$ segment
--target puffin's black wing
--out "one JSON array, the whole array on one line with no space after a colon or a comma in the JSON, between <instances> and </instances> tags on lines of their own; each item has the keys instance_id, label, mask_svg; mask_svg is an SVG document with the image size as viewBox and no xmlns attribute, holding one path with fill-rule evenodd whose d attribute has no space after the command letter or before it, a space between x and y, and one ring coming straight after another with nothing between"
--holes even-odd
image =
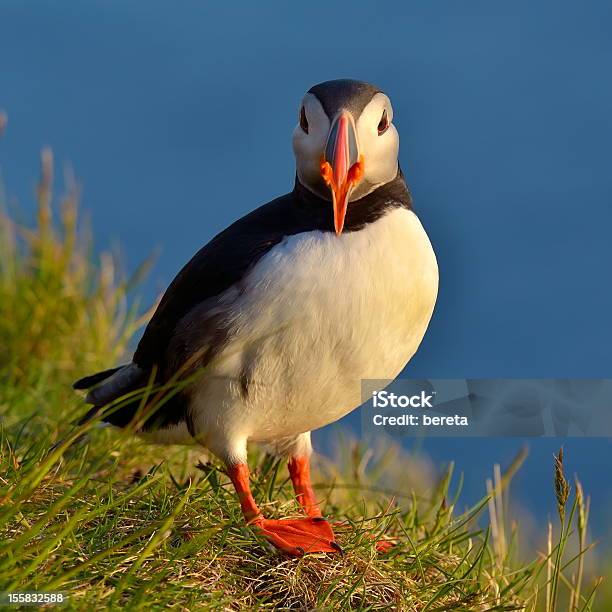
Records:
<instances>
[{"instance_id":1,"label":"puffin's black wing","mask_svg":"<svg viewBox=\"0 0 612 612\"><path fill-rule=\"evenodd\" d=\"M133 362L147 371L154 366L164 369L165 354L178 322L197 305L220 294L239 281L255 263L286 236L301 232L303 224L296 212L294 192L269 202L235 222L205 245L184 267L170 284L147 327L134 355Z\"/></svg>"},{"instance_id":2,"label":"puffin's black wing","mask_svg":"<svg viewBox=\"0 0 612 612\"><path fill-rule=\"evenodd\" d=\"M122 428L132 422L142 401L138 390L145 391L151 382L162 384L168 381L190 357L188 348L175 335L179 322L195 308L219 295L241 280L251 267L285 237L313 229L318 225L331 225L329 220L323 222L322 208L301 206L295 190L262 206L234 223L215 237L188 262L171 283L160 302L139 343L131 364L82 378L74 384L75 388L88 390L86 402L93 406L78 422L85 422L103 410L102 420ZM178 393L164 399L163 404L143 425L144 430L154 429L186 420L186 409L183 393ZM207 358L212 357L221 344L213 319L207 318L205 308L199 314L203 334L208 334L210 345L199 363L203 366ZM105 409L116 401L121 402L120 409ZM151 374L155 368L155 380L151 381Z\"/></svg>"}]
</instances>

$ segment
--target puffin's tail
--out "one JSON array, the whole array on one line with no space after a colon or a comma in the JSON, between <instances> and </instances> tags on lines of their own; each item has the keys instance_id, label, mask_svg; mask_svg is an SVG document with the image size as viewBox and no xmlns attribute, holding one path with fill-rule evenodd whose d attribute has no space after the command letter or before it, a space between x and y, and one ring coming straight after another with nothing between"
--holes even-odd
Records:
<instances>
[{"instance_id":1,"label":"puffin's tail","mask_svg":"<svg viewBox=\"0 0 612 612\"><path fill-rule=\"evenodd\" d=\"M73 385L73 389L84 390L89 390L84 400L93 407L76 423L81 424L87 421L97 414L102 408L117 399L130 392L138 389L146 384L147 372L134 363L124 365L103 371L77 380ZM102 420L120 427L125 427L134 417L139 402L137 398L133 403L129 402L120 408L113 410L107 414L103 415Z\"/></svg>"},{"instance_id":2,"label":"puffin's tail","mask_svg":"<svg viewBox=\"0 0 612 612\"><path fill-rule=\"evenodd\" d=\"M87 390L101 382L109 377L118 371L127 366L123 365L117 367L105 370L82 378L73 383L73 389L78 390Z\"/></svg>"}]
</instances>

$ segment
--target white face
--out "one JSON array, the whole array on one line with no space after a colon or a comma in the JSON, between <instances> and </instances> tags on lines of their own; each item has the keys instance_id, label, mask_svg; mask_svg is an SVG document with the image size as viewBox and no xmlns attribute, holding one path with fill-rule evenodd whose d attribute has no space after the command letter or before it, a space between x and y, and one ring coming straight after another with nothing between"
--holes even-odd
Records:
<instances>
[{"instance_id":1,"label":"white face","mask_svg":"<svg viewBox=\"0 0 612 612\"><path fill-rule=\"evenodd\" d=\"M393 110L389 99L384 93L376 93L358 117L353 117L359 154L363 162L363 177L350 194L349 201L354 201L368 194L378 187L394 179L398 171L399 136L392 122ZM300 107L300 114L303 109L307 123L307 133L299 121L293 132L293 145L298 177L302 184L318 195L326 199L331 199L330 191L321 178L320 167L321 159L324 154L331 125L334 118L328 118L316 95L307 92ZM383 130L378 129L384 126L384 114L389 126Z\"/></svg>"}]
</instances>

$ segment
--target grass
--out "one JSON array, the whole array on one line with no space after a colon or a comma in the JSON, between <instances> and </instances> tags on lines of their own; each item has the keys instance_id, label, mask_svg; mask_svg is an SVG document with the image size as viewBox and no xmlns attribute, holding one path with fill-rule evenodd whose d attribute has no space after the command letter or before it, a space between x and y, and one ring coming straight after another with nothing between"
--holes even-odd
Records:
<instances>
[{"instance_id":1,"label":"grass","mask_svg":"<svg viewBox=\"0 0 612 612\"><path fill-rule=\"evenodd\" d=\"M436 480L427 467L396 446L340 441L336 459L317 458L315 477L319 496L325 500L325 513L344 523L336 529L344 556L308 556L299 560L280 556L243 523L236 500L222 467L198 448L152 447L125 433L91 424L74 429L68 423L85 409L69 385L76 377L125 359L131 338L149 315L129 306L129 291L138 278L123 282L112 257L106 253L95 263L91 245L77 218L78 191L72 179L59 205L59 220L54 221L52 197L53 161L50 151L44 151L38 195L38 215L34 229L18 225L5 213L0 218L0 447L0 591L63 591L68 597L67 609L246 609L261 608L448 611L469 610L595 610L594 595L598 582L585 575L583 559L588 552L588 501L578 481L571 488L564 475L562 454L555 458L550 494L556 492L560 521L542 528L543 551L530 560L522 559L508 501L510 481L524 458L523 454L504 472L495 465L487 496L468 509L458 510L452 467ZM291 516L298 512L283 465L254 449L251 458L254 492L269 517ZM376 553L375 541L384 537L393 539L395 546L386 556Z\"/></svg>"}]
</instances>

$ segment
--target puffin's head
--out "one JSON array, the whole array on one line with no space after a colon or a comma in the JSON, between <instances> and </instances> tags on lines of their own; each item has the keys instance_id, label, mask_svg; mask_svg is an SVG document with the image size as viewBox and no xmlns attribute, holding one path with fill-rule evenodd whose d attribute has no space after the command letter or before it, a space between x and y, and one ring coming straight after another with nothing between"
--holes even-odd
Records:
<instances>
[{"instance_id":1,"label":"puffin's head","mask_svg":"<svg viewBox=\"0 0 612 612\"><path fill-rule=\"evenodd\" d=\"M342 231L348 203L366 195L378 187L394 179L398 171L399 136L392 122L393 112L389 98L376 87L365 82L350 80L332 80L313 86L305 95L300 106L298 123L293 134L293 144L299 181L312 192L332 202L335 229L338 236Z\"/></svg>"}]
</instances>

